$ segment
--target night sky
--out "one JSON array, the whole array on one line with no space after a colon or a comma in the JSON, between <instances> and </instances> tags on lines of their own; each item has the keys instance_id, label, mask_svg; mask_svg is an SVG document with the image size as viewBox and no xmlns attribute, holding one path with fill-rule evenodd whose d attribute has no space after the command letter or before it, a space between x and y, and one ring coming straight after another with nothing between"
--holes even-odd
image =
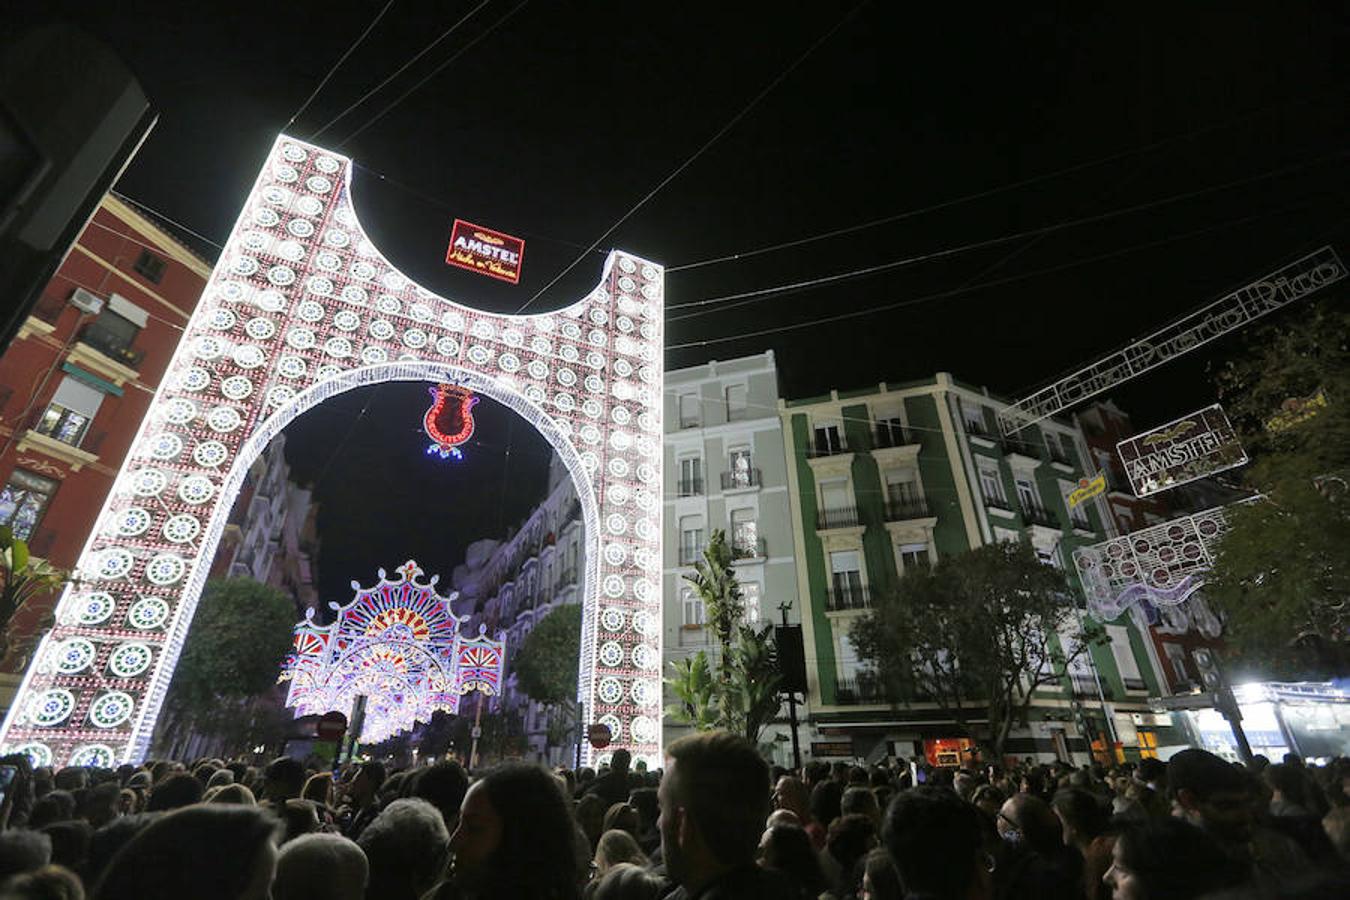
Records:
<instances>
[{"instance_id":1,"label":"night sky","mask_svg":"<svg viewBox=\"0 0 1350 900\"><path fill-rule=\"evenodd\" d=\"M398 1L290 128L287 123L382 3L48 3L43 12L81 22L125 55L161 111L160 121L117 189L217 241L224 239L276 133L284 129L351 155L360 167L354 199L380 249L421 283L471 305L515 311L792 66L766 97L605 241L668 265L668 307L786 284L1031 232L1019 238L744 305L670 310L668 368L774 348L788 397L948 371L1009 396L1031 388L1328 242L1344 252L1350 225L1350 84L1343 61L1350 31L1337 3L1000 4L828 3L798 4L517 2L492 0L373 97L329 123L478 4ZM441 260L455 216L525 237L524 279L514 288L447 268ZM1202 377L1209 353L1198 353L1118 393L1142 425L1156 424L1213 399ZM582 294L598 277L604 253L595 252L530 308L558 308ZM336 446L365 398L349 397L337 413L296 424L321 448ZM887 224L716 265L679 267L881 219ZM370 490L401 477L394 445L369 454ZM382 430L360 425L344 454L397 430L396 415ZM887 304L906 304L882 313L815 326L814 319ZM456 54L461 54L377 121L375 115ZM791 324L810 326L764 336L718 339ZM427 529L415 515L402 533L407 542ZM1042 228L1087 217L1097 220L1044 232Z\"/></svg>"}]
</instances>

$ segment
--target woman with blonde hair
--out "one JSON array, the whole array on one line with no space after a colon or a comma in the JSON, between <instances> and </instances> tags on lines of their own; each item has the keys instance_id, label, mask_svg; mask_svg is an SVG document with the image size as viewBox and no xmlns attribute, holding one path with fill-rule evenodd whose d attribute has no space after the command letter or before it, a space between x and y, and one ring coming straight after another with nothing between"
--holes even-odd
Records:
<instances>
[{"instance_id":1,"label":"woman with blonde hair","mask_svg":"<svg viewBox=\"0 0 1350 900\"><path fill-rule=\"evenodd\" d=\"M594 858L597 876L602 876L615 865L621 863L632 863L644 867L648 865L649 861L631 834L626 831L618 829L611 829L603 833L599 840Z\"/></svg>"}]
</instances>

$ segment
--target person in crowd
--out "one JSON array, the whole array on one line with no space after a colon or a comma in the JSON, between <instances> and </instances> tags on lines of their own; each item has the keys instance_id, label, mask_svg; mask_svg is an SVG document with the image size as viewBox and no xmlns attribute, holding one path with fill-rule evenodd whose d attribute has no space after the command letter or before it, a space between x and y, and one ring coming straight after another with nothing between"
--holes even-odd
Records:
<instances>
[{"instance_id":1,"label":"person in crowd","mask_svg":"<svg viewBox=\"0 0 1350 900\"><path fill-rule=\"evenodd\" d=\"M640 866L629 863L620 863L609 870L605 875L590 882L584 892L584 900L662 900L667 883L658 875Z\"/></svg>"},{"instance_id":2,"label":"person in crowd","mask_svg":"<svg viewBox=\"0 0 1350 900\"><path fill-rule=\"evenodd\" d=\"M205 802L216 804L231 804L251 806L256 805L256 800L251 790L243 784L232 784L216 789L214 794L205 798Z\"/></svg>"},{"instance_id":3,"label":"person in crowd","mask_svg":"<svg viewBox=\"0 0 1350 900\"><path fill-rule=\"evenodd\" d=\"M946 900L990 900L994 895L993 873L994 859L987 848L984 829L977 811L948 790L929 786L922 786L898 793L883 818L883 841L908 895Z\"/></svg>"},{"instance_id":4,"label":"person in crowd","mask_svg":"<svg viewBox=\"0 0 1350 900\"><path fill-rule=\"evenodd\" d=\"M205 788L198 779L187 773L178 773L169 776L154 786L146 804L146 810L151 812L172 810L198 803L202 798Z\"/></svg>"},{"instance_id":5,"label":"person in crowd","mask_svg":"<svg viewBox=\"0 0 1350 900\"><path fill-rule=\"evenodd\" d=\"M279 843L283 846L293 840L301 836L318 832L322 825L317 806L311 802L301 799L292 799L285 802L278 811L274 811L284 824L284 834Z\"/></svg>"},{"instance_id":6,"label":"person in crowd","mask_svg":"<svg viewBox=\"0 0 1350 900\"><path fill-rule=\"evenodd\" d=\"M81 881L77 874L66 868L59 865L49 865L35 871L15 876L5 881L0 887L0 900L85 900L86 895Z\"/></svg>"},{"instance_id":7,"label":"person in crowd","mask_svg":"<svg viewBox=\"0 0 1350 900\"><path fill-rule=\"evenodd\" d=\"M860 864L867 853L877 845L876 826L872 819L865 815L845 814L831 824L827 838L825 852L820 855L822 867L836 897L848 897L854 895L860 886L862 871Z\"/></svg>"},{"instance_id":8,"label":"person in crowd","mask_svg":"<svg viewBox=\"0 0 1350 900\"><path fill-rule=\"evenodd\" d=\"M879 830L881 817L881 811L875 795L870 787L859 787L855 786L846 789L841 799L841 816L860 815L867 817L873 822L874 830Z\"/></svg>"},{"instance_id":9,"label":"person in crowd","mask_svg":"<svg viewBox=\"0 0 1350 900\"><path fill-rule=\"evenodd\" d=\"M772 798L775 808L792 812L811 840L813 848L817 851L823 850L825 842L826 832L825 827L813 818L811 811L811 793L800 779L787 774L776 781Z\"/></svg>"},{"instance_id":10,"label":"person in crowd","mask_svg":"<svg viewBox=\"0 0 1350 900\"><path fill-rule=\"evenodd\" d=\"M85 768L76 766L67 766L56 772L54 779L55 789L73 793L88 787L89 783L89 773Z\"/></svg>"},{"instance_id":11,"label":"person in crowd","mask_svg":"<svg viewBox=\"0 0 1350 900\"><path fill-rule=\"evenodd\" d=\"M579 866L575 826L567 800L552 775L537 765L507 764L492 770L467 790L451 844L454 859L453 876L435 893L437 899L480 900L509 897L521 900L576 900L583 878L584 866Z\"/></svg>"},{"instance_id":12,"label":"person in crowd","mask_svg":"<svg viewBox=\"0 0 1350 900\"><path fill-rule=\"evenodd\" d=\"M972 795L972 803L992 820L996 819L998 812L1007 798L999 788L991 784L986 784L978 787Z\"/></svg>"},{"instance_id":13,"label":"person in crowd","mask_svg":"<svg viewBox=\"0 0 1350 900\"><path fill-rule=\"evenodd\" d=\"M764 833L759 847L760 863L764 868L778 871L788 878L796 889L796 895L804 900L814 900L830 887L816 852L806 831L798 825L771 825ZM778 815L793 815L789 810L777 810L770 819Z\"/></svg>"},{"instance_id":14,"label":"person in crowd","mask_svg":"<svg viewBox=\"0 0 1350 900\"><path fill-rule=\"evenodd\" d=\"M593 851L604 831L604 817L607 811L602 798L597 794L592 793L582 797L575 802L574 813L575 817L591 845Z\"/></svg>"},{"instance_id":15,"label":"person in crowd","mask_svg":"<svg viewBox=\"0 0 1350 900\"><path fill-rule=\"evenodd\" d=\"M630 792L629 802L638 813L638 824L637 839L645 854L650 857L660 846L660 834L657 824L659 813L659 804L657 788L643 787Z\"/></svg>"},{"instance_id":16,"label":"person in crowd","mask_svg":"<svg viewBox=\"0 0 1350 900\"><path fill-rule=\"evenodd\" d=\"M51 863L75 871L80 871L85 864L92 836L93 830L87 822L80 820L52 823L42 830L52 841Z\"/></svg>"},{"instance_id":17,"label":"person in crowd","mask_svg":"<svg viewBox=\"0 0 1350 900\"><path fill-rule=\"evenodd\" d=\"M1312 816L1305 777L1301 770L1289 764L1282 763L1266 767L1263 775L1265 783L1271 791L1272 795L1269 805L1270 816L1304 818Z\"/></svg>"},{"instance_id":18,"label":"person in crowd","mask_svg":"<svg viewBox=\"0 0 1350 900\"><path fill-rule=\"evenodd\" d=\"M50 863L52 851L51 838L47 835L36 831L24 830L11 830L0 833L0 880L19 874L35 871Z\"/></svg>"},{"instance_id":19,"label":"person in crowd","mask_svg":"<svg viewBox=\"0 0 1350 900\"><path fill-rule=\"evenodd\" d=\"M194 900L268 900L277 857L275 820L259 807L199 804L172 811L155 819L127 842L111 860L94 893L95 900L179 900L190 897Z\"/></svg>"},{"instance_id":20,"label":"person in crowd","mask_svg":"<svg viewBox=\"0 0 1350 900\"><path fill-rule=\"evenodd\" d=\"M365 896L370 900L417 900L441 879L447 862L450 836L438 811L428 801L412 798L393 800L363 829L357 842L369 862L369 880Z\"/></svg>"},{"instance_id":21,"label":"person in crowd","mask_svg":"<svg viewBox=\"0 0 1350 900\"><path fill-rule=\"evenodd\" d=\"M117 781L105 781L90 788L86 791L80 805L80 817L89 823L95 829L106 825L119 815L121 788Z\"/></svg>"},{"instance_id":22,"label":"person in crowd","mask_svg":"<svg viewBox=\"0 0 1350 900\"><path fill-rule=\"evenodd\" d=\"M638 818L637 811L626 802L612 805L605 813L602 823L602 833L614 830L625 831L636 840L638 828Z\"/></svg>"},{"instance_id":23,"label":"person in crowd","mask_svg":"<svg viewBox=\"0 0 1350 900\"><path fill-rule=\"evenodd\" d=\"M453 832L462 802L469 785L468 774L458 762L447 760L420 770L412 787L412 796L427 800L440 811L448 829Z\"/></svg>"},{"instance_id":24,"label":"person in crowd","mask_svg":"<svg viewBox=\"0 0 1350 900\"><path fill-rule=\"evenodd\" d=\"M632 786L629 771L631 763L631 755L629 751L621 748L614 751L611 760L609 771L597 778L582 790L581 796L596 795L603 801L606 811L615 804L627 801Z\"/></svg>"},{"instance_id":25,"label":"person in crowd","mask_svg":"<svg viewBox=\"0 0 1350 900\"><path fill-rule=\"evenodd\" d=\"M1177 753L1168 761L1166 779L1174 803L1182 818L1204 830L1217 841L1236 866L1243 869L1252 868L1256 877L1264 884L1277 884L1302 872L1308 865L1308 858L1293 841L1256 823L1248 773L1226 762L1208 751L1192 748Z\"/></svg>"},{"instance_id":26,"label":"person in crowd","mask_svg":"<svg viewBox=\"0 0 1350 900\"><path fill-rule=\"evenodd\" d=\"M1060 822L1063 842L1079 852L1082 862L1082 877L1084 896L1090 900L1104 900L1108 892L1101 879L1111 864L1114 837L1109 834L1110 813L1106 798L1077 787L1068 787L1056 792L1051 805Z\"/></svg>"},{"instance_id":27,"label":"person in crowd","mask_svg":"<svg viewBox=\"0 0 1350 900\"><path fill-rule=\"evenodd\" d=\"M156 819L163 815L162 813L141 813L123 816L94 832L91 839L83 870L79 872L85 884L91 889L99 881L111 860L132 838Z\"/></svg>"},{"instance_id":28,"label":"person in crowd","mask_svg":"<svg viewBox=\"0 0 1350 900\"><path fill-rule=\"evenodd\" d=\"M620 863L631 863L646 867L650 862L631 834L627 830L611 829L603 832L595 851L593 860L596 874L603 875L614 865Z\"/></svg>"},{"instance_id":29,"label":"person in crowd","mask_svg":"<svg viewBox=\"0 0 1350 900\"><path fill-rule=\"evenodd\" d=\"M1322 826L1326 835L1341 861L1342 865L1350 866L1350 806L1339 806L1331 810L1322 820Z\"/></svg>"},{"instance_id":30,"label":"person in crowd","mask_svg":"<svg viewBox=\"0 0 1350 900\"><path fill-rule=\"evenodd\" d=\"M55 822L68 821L75 817L76 805L74 795L64 790L52 790L33 804L27 823L30 828L39 829Z\"/></svg>"},{"instance_id":31,"label":"person in crowd","mask_svg":"<svg viewBox=\"0 0 1350 900\"><path fill-rule=\"evenodd\" d=\"M262 794L260 800L260 806L273 807L279 810L287 800L299 798L304 786L306 774L303 764L296 760L285 756L274 759L264 770Z\"/></svg>"},{"instance_id":32,"label":"person in crowd","mask_svg":"<svg viewBox=\"0 0 1350 900\"><path fill-rule=\"evenodd\" d=\"M300 795L301 799L311 801L324 808L331 808L333 799L332 792L332 775L327 772L320 772L309 776L306 780Z\"/></svg>"},{"instance_id":33,"label":"person in crowd","mask_svg":"<svg viewBox=\"0 0 1350 900\"><path fill-rule=\"evenodd\" d=\"M812 790L809 805L810 816L827 833L830 824L841 815L841 803L844 787L837 781L830 779L820 783Z\"/></svg>"},{"instance_id":34,"label":"person in crowd","mask_svg":"<svg viewBox=\"0 0 1350 900\"><path fill-rule=\"evenodd\" d=\"M1003 895L1008 897L1031 898L1046 896L1073 898L1082 896L1082 861L1072 849L1065 846L1059 821L1049 805L1034 794L1023 792L1010 797L1001 808L996 821L997 834L1003 839L999 856L997 880Z\"/></svg>"},{"instance_id":35,"label":"person in crowd","mask_svg":"<svg viewBox=\"0 0 1350 900\"><path fill-rule=\"evenodd\" d=\"M206 783L206 788L209 789L217 787L223 787L235 783L235 776L230 770L221 768L212 772Z\"/></svg>"},{"instance_id":36,"label":"person in crowd","mask_svg":"<svg viewBox=\"0 0 1350 900\"><path fill-rule=\"evenodd\" d=\"M681 900L723 900L761 898L792 898L794 894L791 883L779 873L757 867L755 857L769 810L769 768L749 741L720 730L688 735L667 746L665 772L659 790L663 858L668 877L680 887L671 897Z\"/></svg>"},{"instance_id":37,"label":"person in crowd","mask_svg":"<svg viewBox=\"0 0 1350 900\"><path fill-rule=\"evenodd\" d=\"M870 852L864 860L862 880L858 894L858 900L902 900L905 894L897 871L888 851L878 848Z\"/></svg>"},{"instance_id":38,"label":"person in crowd","mask_svg":"<svg viewBox=\"0 0 1350 900\"><path fill-rule=\"evenodd\" d=\"M1125 824L1114 844L1111 865L1103 876L1104 883L1110 888L1113 900L1189 900L1240 885L1246 880L1246 870L1234 862L1215 839L1198 827L1177 818L1161 818Z\"/></svg>"},{"instance_id":39,"label":"person in crowd","mask_svg":"<svg viewBox=\"0 0 1350 900\"><path fill-rule=\"evenodd\" d=\"M279 852L272 894L274 900L363 900L369 879L369 865L364 851L354 842L337 834L307 834L285 844Z\"/></svg>"},{"instance_id":40,"label":"person in crowd","mask_svg":"<svg viewBox=\"0 0 1350 900\"><path fill-rule=\"evenodd\" d=\"M380 805L377 801L377 796L386 783L386 771L384 765L378 761L373 760L359 764L351 780L344 785L344 792L349 804L342 821L341 828L343 835L358 842L363 831L380 813Z\"/></svg>"}]
</instances>

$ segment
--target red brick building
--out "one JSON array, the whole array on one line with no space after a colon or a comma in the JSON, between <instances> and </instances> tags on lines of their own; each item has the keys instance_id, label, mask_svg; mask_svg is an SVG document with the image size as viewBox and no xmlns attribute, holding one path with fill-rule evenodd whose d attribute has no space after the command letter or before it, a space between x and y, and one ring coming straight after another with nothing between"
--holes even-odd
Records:
<instances>
[{"instance_id":1,"label":"red brick building","mask_svg":"<svg viewBox=\"0 0 1350 900\"><path fill-rule=\"evenodd\" d=\"M104 199L0 361L0 522L28 541L33 554L65 568L74 567L209 276L211 265L133 207L110 195ZM56 596L21 610L10 625L10 650L0 666L0 703L5 706L52 612Z\"/></svg>"}]
</instances>

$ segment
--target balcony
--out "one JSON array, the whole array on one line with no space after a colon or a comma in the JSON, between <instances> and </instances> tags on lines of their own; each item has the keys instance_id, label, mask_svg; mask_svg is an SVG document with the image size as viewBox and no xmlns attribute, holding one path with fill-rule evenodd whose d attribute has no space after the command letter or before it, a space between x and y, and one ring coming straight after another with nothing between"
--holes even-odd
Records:
<instances>
[{"instance_id":1,"label":"balcony","mask_svg":"<svg viewBox=\"0 0 1350 900\"><path fill-rule=\"evenodd\" d=\"M816 528L822 530L857 527L860 525L857 506L846 506L833 509L824 509L818 510Z\"/></svg>"},{"instance_id":2,"label":"balcony","mask_svg":"<svg viewBox=\"0 0 1350 900\"><path fill-rule=\"evenodd\" d=\"M730 471L721 473L721 486L723 491L743 490L761 487L761 473L758 467L746 470Z\"/></svg>"},{"instance_id":3,"label":"balcony","mask_svg":"<svg viewBox=\"0 0 1350 900\"><path fill-rule=\"evenodd\" d=\"M731 551L733 560L752 560L763 559L767 557L765 541L763 537L751 539L737 539L732 542Z\"/></svg>"},{"instance_id":4,"label":"balcony","mask_svg":"<svg viewBox=\"0 0 1350 900\"><path fill-rule=\"evenodd\" d=\"M1077 514L1078 512L1075 508L1070 515L1070 525L1075 531L1085 535L1090 535L1094 533L1089 519L1084 515Z\"/></svg>"},{"instance_id":5,"label":"balcony","mask_svg":"<svg viewBox=\"0 0 1350 900\"><path fill-rule=\"evenodd\" d=\"M805 453L807 459L819 459L842 455L851 452L846 443L842 441L831 443L824 443L807 445Z\"/></svg>"},{"instance_id":6,"label":"balcony","mask_svg":"<svg viewBox=\"0 0 1350 900\"><path fill-rule=\"evenodd\" d=\"M1037 505L1024 505L1022 513L1024 519L1028 525L1039 526L1052 529L1057 531L1061 529L1061 525L1057 516L1044 507Z\"/></svg>"},{"instance_id":7,"label":"balcony","mask_svg":"<svg viewBox=\"0 0 1350 900\"><path fill-rule=\"evenodd\" d=\"M1015 457L1009 461L1016 465L1018 458L1031 465L1040 465L1043 461L1044 448L1040 444L1016 438L1006 438L1001 442L1003 451L1008 457Z\"/></svg>"},{"instance_id":8,"label":"balcony","mask_svg":"<svg viewBox=\"0 0 1350 900\"><path fill-rule=\"evenodd\" d=\"M704 494L704 481L700 478L682 480L677 483L677 496L682 497L686 497L699 496Z\"/></svg>"},{"instance_id":9,"label":"balcony","mask_svg":"<svg viewBox=\"0 0 1350 900\"><path fill-rule=\"evenodd\" d=\"M1004 513L1011 516L1016 512L1011 504L1005 497L986 494L983 498L983 502L986 508Z\"/></svg>"},{"instance_id":10,"label":"balcony","mask_svg":"<svg viewBox=\"0 0 1350 900\"><path fill-rule=\"evenodd\" d=\"M875 449L880 449L896 448L913 445L918 443L909 430L893 423L879 422L876 426L873 437Z\"/></svg>"},{"instance_id":11,"label":"balcony","mask_svg":"<svg viewBox=\"0 0 1350 900\"><path fill-rule=\"evenodd\" d=\"M120 364L135 370L143 360L144 352L130 347L130 343L122 336L100 326L96 320L85 326L79 333L78 341Z\"/></svg>"},{"instance_id":12,"label":"balcony","mask_svg":"<svg viewBox=\"0 0 1350 900\"><path fill-rule=\"evenodd\" d=\"M683 544L679 546L678 557L680 565L691 565L703 561L704 552L706 545L702 544L694 545L685 545Z\"/></svg>"},{"instance_id":13,"label":"balcony","mask_svg":"<svg viewBox=\"0 0 1350 900\"><path fill-rule=\"evenodd\" d=\"M881 704L893 702L877 676L869 672L863 672L853 676L843 677L836 679L836 706Z\"/></svg>"},{"instance_id":14,"label":"balcony","mask_svg":"<svg viewBox=\"0 0 1350 900\"><path fill-rule=\"evenodd\" d=\"M1055 467L1071 474L1076 469L1075 462L1057 441L1052 440L1047 442L1047 454L1050 461Z\"/></svg>"},{"instance_id":15,"label":"balcony","mask_svg":"<svg viewBox=\"0 0 1350 900\"><path fill-rule=\"evenodd\" d=\"M933 517L934 513L926 499L920 498L886 502L884 514L886 522L895 522Z\"/></svg>"},{"instance_id":16,"label":"balcony","mask_svg":"<svg viewBox=\"0 0 1350 900\"><path fill-rule=\"evenodd\" d=\"M827 591L825 601L826 612L840 612L865 610L871 608L869 588L860 585Z\"/></svg>"}]
</instances>

